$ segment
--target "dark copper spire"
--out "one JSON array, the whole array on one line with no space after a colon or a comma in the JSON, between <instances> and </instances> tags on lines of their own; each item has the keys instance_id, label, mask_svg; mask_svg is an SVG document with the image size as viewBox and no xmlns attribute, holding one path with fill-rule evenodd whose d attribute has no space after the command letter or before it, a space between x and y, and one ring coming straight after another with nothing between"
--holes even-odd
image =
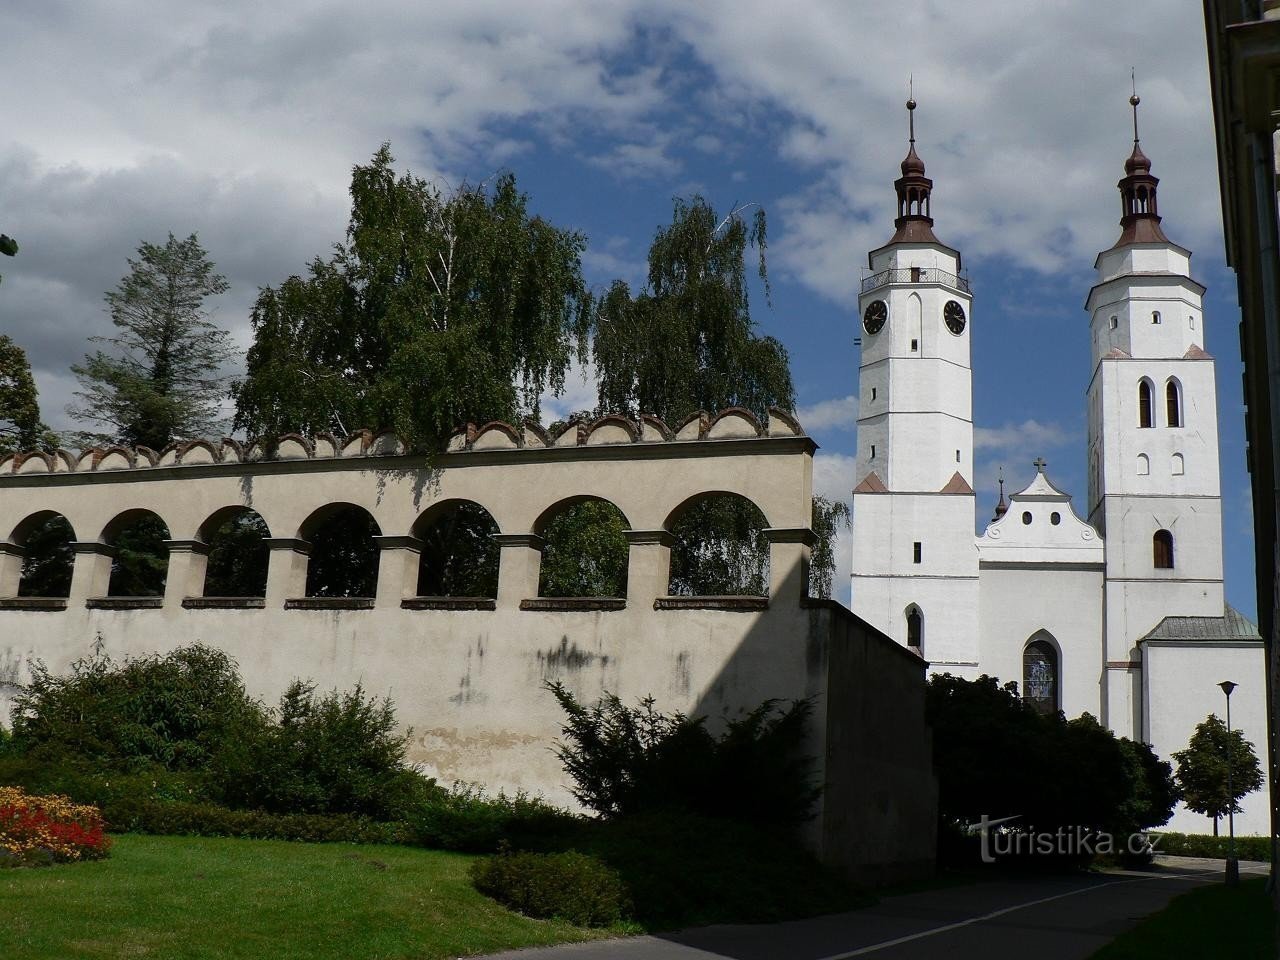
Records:
<instances>
[{"instance_id":1,"label":"dark copper spire","mask_svg":"<svg viewBox=\"0 0 1280 960\"><path fill-rule=\"evenodd\" d=\"M901 165L902 176L895 183L898 205L898 215L895 221L896 232L889 242L920 242L939 243L932 230L933 221L930 215L930 196L933 182L925 176L925 164L916 152L914 132L914 111L917 105L913 98L909 98L906 104L909 115L909 150Z\"/></svg>"},{"instance_id":2,"label":"dark copper spire","mask_svg":"<svg viewBox=\"0 0 1280 960\"><path fill-rule=\"evenodd\" d=\"M999 499L994 511L993 522L1000 520L1007 512L1008 506L1005 499L1004 490L1003 469L1001 465L999 469Z\"/></svg>"},{"instance_id":3,"label":"dark copper spire","mask_svg":"<svg viewBox=\"0 0 1280 960\"><path fill-rule=\"evenodd\" d=\"M1129 101L1133 110L1134 141L1131 154L1125 163L1126 176L1117 183L1122 196L1122 234L1114 246L1152 242L1169 243L1161 228L1157 207L1157 191L1158 179L1150 173L1151 163L1141 149L1139 140L1137 110L1140 101L1135 87Z\"/></svg>"}]
</instances>

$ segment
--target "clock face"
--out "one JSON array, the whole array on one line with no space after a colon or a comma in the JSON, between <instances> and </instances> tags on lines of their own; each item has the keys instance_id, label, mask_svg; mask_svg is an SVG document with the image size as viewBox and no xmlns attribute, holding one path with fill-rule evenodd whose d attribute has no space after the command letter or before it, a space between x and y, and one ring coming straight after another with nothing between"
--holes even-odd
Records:
<instances>
[{"instance_id":1,"label":"clock face","mask_svg":"<svg viewBox=\"0 0 1280 960\"><path fill-rule=\"evenodd\" d=\"M965 312L961 304L954 300L949 300L944 307L944 319L947 327L953 334L958 335L962 333L966 325L966 317Z\"/></svg>"},{"instance_id":2,"label":"clock face","mask_svg":"<svg viewBox=\"0 0 1280 960\"><path fill-rule=\"evenodd\" d=\"M875 300L868 305L864 313L863 325L868 334L873 335L879 332L883 327L887 319L888 311L886 303L882 300Z\"/></svg>"}]
</instances>

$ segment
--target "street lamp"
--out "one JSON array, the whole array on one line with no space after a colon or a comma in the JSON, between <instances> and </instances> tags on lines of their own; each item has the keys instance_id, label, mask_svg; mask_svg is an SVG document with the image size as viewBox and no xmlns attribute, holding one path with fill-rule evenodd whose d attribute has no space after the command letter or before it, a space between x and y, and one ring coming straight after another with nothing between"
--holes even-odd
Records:
<instances>
[{"instance_id":1,"label":"street lamp","mask_svg":"<svg viewBox=\"0 0 1280 960\"><path fill-rule=\"evenodd\" d=\"M1233 746L1230 713L1230 697L1237 684L1230 681L1223 681L1219 685L1226 697L1227 751L1227 771L1229 834L1228 856L1226 863L1225 882L1227 886L1239 886L1239 869L1234 840L1234 809L1235 803L1233 781Z\"/></svg>"}]
</instances>

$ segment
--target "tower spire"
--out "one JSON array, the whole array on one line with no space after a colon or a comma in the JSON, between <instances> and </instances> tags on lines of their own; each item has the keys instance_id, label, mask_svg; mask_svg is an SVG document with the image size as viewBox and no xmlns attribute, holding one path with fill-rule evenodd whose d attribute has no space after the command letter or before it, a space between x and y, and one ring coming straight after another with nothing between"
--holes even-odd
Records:
<instances>
[{"instance_id":1,"label":"tower spire","mask_svg":"<svg viewBox=\"0 0 1280 960\"><path fill-rule=\"evenodd\" d=\"M1118 247L1134 243L1169 243L1168 238L1163 234L1157 209L1157 178L1151 174L1151 162L1140 148L1138 121L1138 107L1141 101L1136 91L1136 73L1131 69L1131 96L1129 100L1133 114L1133 149L1125 164L1125 176L1118 183L1122 198L1122 234L1114 246Z\"/></svg>"},{"instance_id":2,"label":"tower spire","mask_svg":"<svg viewBox=\"0 0 1280 960\"><path fill-rule=\"evenodd\" d=\"M994 511L993 522L998 521L1007 513L1008 507L1005 497L1004 490L1003 465L999 467L998 481L999 489L999 499Z\"/></svg>"},{"instance_id":3,"label":"tower spire","mask_svg":"<svg viewBox=\"0 0 1280 960\"><path fill-rule=\"evenodd\" d=\"M914 115L917 105L913 95L913 84L909 78L909 97L906 103L909 123L909 150L901 165L902 176L895 182L898 205L898 213L895 223L896 232L889 242L916 242L939 243L932 230L933 219L930 215L930 201L932 181L925 176L925 165L915 149Z\"/></svg>"}]
</instances>

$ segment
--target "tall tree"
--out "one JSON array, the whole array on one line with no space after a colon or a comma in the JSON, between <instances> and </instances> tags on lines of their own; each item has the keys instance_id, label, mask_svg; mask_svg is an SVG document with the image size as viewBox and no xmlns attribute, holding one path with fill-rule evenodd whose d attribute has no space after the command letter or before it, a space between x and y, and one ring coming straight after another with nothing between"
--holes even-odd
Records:
<instances>
[{"instance_id":1,"label":"tall tree","mask_svg":"<svg viewBox=\"0 0 1280 960\"><path fill-rule=\"evenodd\" d=\"M130 273L104 297L118 335L92 339L110 346L111 352L96 351L71 368L80 382L79 401L67 410L75 419L108 427L105 432L87 432L86 439L144 446L159 450L173 441L217 434L224 425L219 409L226 382L222 370L234 354L229 335L210 321L204 302L230 288L194 235L180 241L171 233L163 246L143 241L138 249L138 260L129 259Z\"/></svg>"},{"instance_id":2,"label":"tall tree","mask_svg":"<svg viewBox=\"0 0 1280 960\"><path fill-rule=\"evenodd\" d=\"M1186 749L1172 754L1177 766L1177 782L1186 805L1190 810L1213 818L1214 835L1218 835L1218 820L1232 812L1242 812L1239 802L1245 795L1260 788L1263 781L1261 769L1252 743L1245 740L1241 730L1235 729L1229 733L1223 721L1212 714L1197 726Z\"/></svg>"},{"instance_id":3,"label":"tall tree","mask_svg":"<svg viewBox=\"0 0 1280 960\"><path fill-rule=\"evenodd\" d=\"M55 445L53 437L41 421L37 391L25 352L7 336L0 335L0 453L27 450Z\"/></svg>"},{"instance_id":4,"label":"tall tree","mask_svg":"<svg viewBox=\"0 0 1280 960\"><path fill-rule=\"evenodd\" d=\"M757 335L750 313L747 277L747 247L757 250L757 272L768 294L765 213L758 207L749 220L740 206L721 217L705 199L696 196L689 200L676 199L671 224L657 231L650 247L648 285L635 296L621 279L606 292L591 320L591 353L599 378L599 406L607 412L651 413L675 423L698 409L713 411L740 405L763 417L769 405L790 409L794 404L794 392L786 349L775 338Z\"/></svg>"},{"instance_id":5,"label":"tall tree","mask_svg":"<svg viewBox=\"0 0 1280 960\"><path fill-rule=\"evenodd\" d=\"M360 427L393 428L414 447L435 450L460 423L535 413L544 388L561 389L573 349L572 328L582 323L591 300L580 275L584 238L531 215L512 175L504 175L491 184L465 185L447 196L431 183L407 174L397 176L389 146L384 144L368 164L353 169L351 217L346 239L328 260L314 259L306 275L263 290L253 311L254 343L249 352L246 378L236 387L236 425L255 435L301 430L347 432Z\"/></svg>"}]
</instances>

